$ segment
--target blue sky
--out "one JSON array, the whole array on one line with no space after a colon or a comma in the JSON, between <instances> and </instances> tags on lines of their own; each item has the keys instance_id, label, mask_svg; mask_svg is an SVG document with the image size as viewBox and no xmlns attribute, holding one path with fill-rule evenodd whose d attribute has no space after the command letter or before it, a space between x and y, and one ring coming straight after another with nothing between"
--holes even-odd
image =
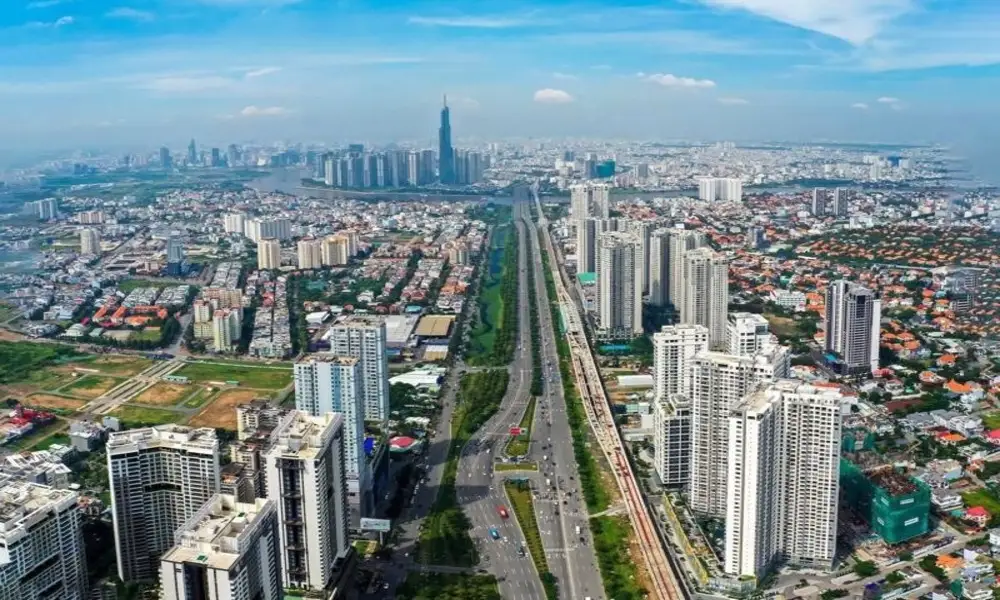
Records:
<instances>
[{"instance_id":1,"label":"blue sky","mask_svg":"<svg viewBox=\"0 0 1000 600\"><path fill-rule=\"evenodd\" d=\"M457 2L327 0L4 0L0 15L0 147L48 147L74 144L155 146L196 137L210 143L256 140L339 141L433 140L442 93L449 95L456 137L472 140L514 136L591 136L636 138L951 141L993 138L1000 120L1000 3L989 0L679 0L655 2Z\"/></svg>"}]
</instances>

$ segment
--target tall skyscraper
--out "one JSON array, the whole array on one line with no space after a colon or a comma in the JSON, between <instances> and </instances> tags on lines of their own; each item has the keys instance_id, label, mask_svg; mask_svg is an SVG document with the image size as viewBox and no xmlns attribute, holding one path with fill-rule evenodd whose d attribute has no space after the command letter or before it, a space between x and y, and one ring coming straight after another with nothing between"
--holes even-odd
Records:
<instances>
[{"instance_id":1,"label":"tall skyscraper","mask_svg":"<svg viewBox=\"0 0 1000 600\"><path fill-rule=\"evenodd\" d=\"M159 157L161 166L164 170L168 170L172 168L172 164L171 153L167 147L161 147L159 151Z\"/></svg>"},{"instance_id":2,"label":"tall skyscraper","mask_svg":"<svg viewBox=\"0 0 1000 600\"><path fill-rule=\"evenodd\" d=\"M683 304L684 292L686 288L684 275L685 269L684 257L687 252L707 245L704 233L688 230L671 229L668 234L669 238L668 246L669 272L669 281L667 288L669 301L677 311L681 310Z\"/></svg>"},{"instance_id":3,"label":"tall skyscraper","mask_svg":"<svg viewBox=\"0 0 1000 600\"><path fill-rule=\"evenodd\" d=\"M174 544L174 532L200 509L220 488L220 448L214 429L165 425L112 433L107 443L107 457L119 579L127 583L157 577L161 555Z\"/></svg>"},{"instance_id":4,"label":"tall skyscraper","mask_svg":"<svg viewBox=\"0 0 1000 600\"><path fill-rule=\"evenodd\" d=\"M680 319L682 323L704 325L709 331L709 342L712 349L722 349L725 345L729 295L728 286L728 278L729 258L704 247L685 252L683 262L683 300L680 306Z\"/></svg>"},{"instance_id":5,"label":"tall skyscraper","mask_svg":"<svg viewBox=\"0 0 1000 600\"><path fill-rule=\"evenodd\" d=\"M647 276L649 304L656 306L666 306L669 302L670 268L670 229L657 229L651 233L648 248L648 272Z\"/></svg>"},{"instance_id":6,"label":"tall skyscraper","mask_svg":"<svg viewBox=\"0 0 1000 600\"><path fill-rule=\"evenodd\" d=\"M78 494L73 491L54 488L34 483L9 481L0 488L0 510L3 526L0 530L0 556L3 574L0 584L0 594L5 598L36 599L83 600L88 598L87 569Z\"/></svg>"},{"instance_id":7,"label":"tall skyscraper","mask_svg":"<svg viewBox=\"0 0 1000 600\"><path fill-rule=\"evenodd\" d=\"M849 206L849 197L850 191L845 188L836 188L834 195L834 215L839 218L844 218L848 216Z\"/></svg>"},{"instance_id":8,"label":"tall skyscraper","mask_svg":"<svg viewBox=\"0 0 1000 600\"><path fill-rule=\"evenodd\" d=\"M690 482L691 446L691 400L683 394L672 394L663 399L654 399L653 412L653 424L654 466L662 485L672 488L687 488Z\"/></svg>"},{"instance_id":9,"label":"tall skyscraper","mask_svg":"<svg viewBox=\"0 0 1000 600\"><path fill-rule=\"evenodd\" d=\"M769 329L769 323L763 315L743 312L729 313L726 329L726 351L730 354L740 356L751 356L763 349L766 344L772 343L772 335Z\"/></svg>"},{"instance_id":10,"label":"tall skyscraper","mask_svg":"<svg viewBox=\"0 0 1000 600\"><path fill-rule=\"evenodd\" d=\"M196 144L193 138L188 145L187 155L187 159L188 165L194 165L198 163L198 157Z\"/></svg>"},{"instance_id":11,"label":"tall skyscraper","mask_svg":"<svg viewBox=\"0 0 1000 600\"><path fill-rule=\"evenodd\" d=\"M340 266L348 264L350 256L349 243L348 237L344 235L329 236L322 241L321 252L321 264L325 266Z\"/></svg>"},{"instance_id":12,"label":"tall skyscraper","mask_svg":"<svg viewBox=\"0 0 1000 600\"><path fill-rule=\"evenodd\" d=\"M653 334L652 339L654 349L653 358L654 398L664 399L673 394L680 394L690 397L692 384L691 375L692 362L696 356L709 350L709 330L702 325L675 325L673 326L663 326L661 330Z\"/></svg>"},{"instance_id":13,"label":"tall skyscraper","mask_svg":"<svg viewBox=\"0 0 1000 600\"><path fill-rule=\"evenodd\" d=\"M639 250L640 258L636 264L637 272L636 276L641 279L642 295L648 294L649 290L650 255L651 245L652 224L647 221L634 220L626 222L626 229L635 234L639 242Z\"/></svg>"},{"instance_id":14,"label":"tall skyscraper","mask_svg":"<svg viewBox=\"0 0 1000 600\"><path fill-rule=\"evenodd\" d=\"M455 184L455 171L454 150L452 146L450 118L450 113L445 96L444 103L440 116L441 120L439 132L439 179L442 184Z\"/></svg>"},{"instance_id":15,"label":"tall skyscraper","mask_svg":"<svg viewBox=\"0 0 1000 600\"><path fill-rule=\"evenodd\" d=\"M89 228L85 228L80 231L80 236L81 254L86 255L98 255L101 253L100 242L100 235L95 229Z\"/></svg>"},{"instance_id":16,"label":"tall skyscraper","mask_svg":"<svg viewBox=\"0 0 1000 600\"><path fill-rule=\"evenodd\" d=\"M697 513L722 519L725 515L725 506L728 455L728 421L731 410L749 393L761 384L789 376L790 356L788 348L776 345L771 346L751 357L741 357L715 352L702 353L692 360L692 388L691 397L692 433L690 507Z\"/></svg>"},{"instance_id":17,"label":"tall skyscraper","mask_svg":"<svg viewBox=\"0 0 1000 600\"><path fill-rule=\"evenodd\" d=\"M811 213L814 216L822 218L826 214L827 198L827 191L823 188L814 188L812 196Z\"/></svg>"},{"instance_id":18,"label":"tall skyscraper","mask_svg":"<svg viewBox=\"0 0 1000 600\"><path fill-rule=\"evenodd\" d=\"M258 243L258 268L262 270L268 270L277 269L281 266L280 245L280 241L275 238L262 238Z\"/></svg>"},{"instance_id":19,"label":"tall skyscraper","mask_svg":"<svg viewBox=\"0 0 1000 600\"><path fill-rule=\"evenodd\" d=\"M213 350L216 352L225 353L233 351L232 345L239 342L241 335L241 309L237 308L230 309L221 309L214 311L212 323L213 341Z\"/></svg>"},{"instance_id":20,"label":"tall skyscraper","mask_svg":"<svg viewBox=\"0 0 1000 600\"><path fill-rule=\"evenodd\" d=\"M386 350L386 330L384 320L378 317L358 315L336 324L329 329L330 352L334 355L355 357L361 361L362 389L364 396L364 420L383 422L389 418L389 380Z\"/></svg>"},{"instance_id":21,"label":"tall skyscraper","mask_svg":"<svg viewBox=\"0 0 1000 600\"><path fill-rule=\"evenodd\" d=\"M349 549L347 495L343 433L343 416L334 412L315 417L297 411L271 436L274 442L266 457L267 498L277 499L281 556L282 588L292 587L318 591L328 589L336 580L341 560Z\"/></svg>"},{"instance_id":22,"label":"tall skyscraper","mask_svg":"<svg viewBox=\"0 0 1000 600\"><path fill-rule=\"evenodd\" d=\"M295 401L296 409L313 416L319 416L331 412L342 413L344 421L345 464L348 478L357 479L364 466L364 416L361 362L355 357L324 354L314 354L294 365Z\"/></svg>"},{"instance_id":23,"label":"tall skyscraper","mask_svg":"<svg viewBox=\"0 0 1000 600\"><path fill-rule=\"evenodd\" d=\"M182 274L184 258L184 249L182 240L172 235L168 238L166 247L167 261L167 274L176 277Z\"/></svg>"},{"instance_id":24,"label":"tall skyscraper","mask_svg":"<svg viewBox=\"0 0 1000 600\"><path fill-rule=\"evenodd\" d=\"M610 185L602 183L582 183L571 186L571 206L572 218L576 221L592 217L606 219L610 217Z\"/></svg>"},{"instance_id":25,"label":"tall skyscraper","mask_svg":"<svg viewBox=\"0 0 1000 600\"><path fill-rule=\"evenodd\" d=\"M642 298L641 279L637 278L637 261L641 259L638 240L633 235L621 232L602 233L598 238L598 248L597 273L599 328L602 335L612 338L629 338L642 334Z\"/></svg>"},{"instance_id":26,"label":"tall skyscraper","mask_svg":"<svg viewBox=\"0 0 1000 600\"><path fill-rule=\"evenodd\" d=\"M831 569L836 554L841 434L841 394L837 388L819 388L794 380L779 380L750 395L734 409L730 417L728 470L731 475L726 495L726 538L724 568L728 574L763 578L778 559L809 568Z\"/></svg>"},{"instance_id":27,"label":"tall skyscraper","mask_svg":"<svg viewBox=\"0 0 1000 600\"><path fill-rule=\"evenodd\" d=\"M175 544L162 558L160 566L160 582L164 600L280 600L283 596L280 562L280 550L276 500L258 498L251 502L240 502L232 495L216 494L179 528L175 535Z\"/></svg>"},{"instance_id":28,"label":"tall skyscraper","mask_svg":"<svg viewBox=\"0 0 1000 600\"><path fill-rule=\"evenodd\" d=\"M858 374L875 371L879 366L879 350L881 323L881 302L877 294L866 288L850 282L839 280L831 283L826 294L825 341L825 350L836 354L840 361L839 365L843 372L849 374Z\"/></svg>"}]
</instances>

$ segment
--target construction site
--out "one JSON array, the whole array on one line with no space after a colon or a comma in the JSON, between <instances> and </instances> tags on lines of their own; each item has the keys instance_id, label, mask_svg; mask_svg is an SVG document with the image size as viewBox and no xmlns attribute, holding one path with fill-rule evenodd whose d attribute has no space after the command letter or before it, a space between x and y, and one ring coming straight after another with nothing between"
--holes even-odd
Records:
<instances>
[{"instance_id":1,"label":"construction site","mask_svg":"<svg viewBox=\"0 0 1000 600\"><path fill-rule=\"evenodd\" d=\"M883 464L866 468L863 460L860 465L845 459L841 459L841 485L845 504L868 523L872 533L889 545L899 544L925 534L929 531L929 519L931 504L931 490L922 482L891 466Z\"/></svg>"}]
</instances>

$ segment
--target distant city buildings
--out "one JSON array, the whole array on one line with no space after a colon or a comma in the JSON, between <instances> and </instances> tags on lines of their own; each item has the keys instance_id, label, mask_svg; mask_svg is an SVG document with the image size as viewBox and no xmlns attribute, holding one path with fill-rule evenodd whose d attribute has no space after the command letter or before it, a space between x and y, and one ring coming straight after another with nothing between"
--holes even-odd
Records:
<instances>
[{"instance_id":1,"label":"distant city buildings","mask_svg":"<svg viewBox=\"0 0 1000 600\"><path fill-rule=\"evenodd\" d=\"M54 198L45 199L29 202L24 205L25 211L30 214L43 221L57 219L59 215L58 201Z\"/></svg>"}]
</instances>

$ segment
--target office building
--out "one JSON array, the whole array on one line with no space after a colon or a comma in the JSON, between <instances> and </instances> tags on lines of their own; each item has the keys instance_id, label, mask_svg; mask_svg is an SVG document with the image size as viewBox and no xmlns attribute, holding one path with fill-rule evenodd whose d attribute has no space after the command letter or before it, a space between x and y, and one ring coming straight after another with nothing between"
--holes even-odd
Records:
<instances>
[{"instance_id":1,"label":"office building","mask_svg":"<svg viewBox=\"0 0 1000 600\"><path fill-rule=\"evenodd\" d=\"M709 350L709 330L702 325L675 325L673 326L663 326L661 330L653 334L652 341L654 350L653 357L654 397L658 400L665 399L669 396L679 394L690 397L691 393L691 369L693 359L698 355Z\"/></svg>"},{"instance_id":2,"label":"office building","mask_svg":"<svg viewBox=\"0 0 1000 600\"><path fill-rule=\"evenodd\" d=\"M169 170L173 167L171 153L167 147L161 147L159 151L159 158L161 167L165 170Z\"/></svg>"},{"instance_id":3,"label":"office building","mask_svg":"<svg viewBox=\"0 0 1000 600\"><path fill-rule=\"evenodd\" d=\"M450 111L445 97L444 104L440 116L439 141L439 179L442 184L455 184L455 169L454 150L452 146L450 118Z\"/></svg>"},{"instance_id":4,"label":"office building","mask_svg":"<svg viewBox=\"0 0 1000 600\"><path fill-rule=\"evenodd\" d=\"M215 429L166 425L111 433L107 445L107 458L119 579L127 583L155 578L158 572L160 556L174 544L174 532L219 491L220 451Z\"/></svg>"},{"instance_id":5,"label":"office building","mask_svg":"<svg viewBox=\"0 0 1000 600\"><path fill-rule=\"evenodd\" d=\"M823 188L814 188L812 193L811 214L816 217L822 218L826 214L827 200L827 191Z\"/></svg>"},{"instance_id":6,"label":"office building","mask_svg":"<svg viewBox=\"0 0 1000 600\"><path fill-rule=\"evenodd\" d=\"M188 148L187 157L187 163L189 166L194 165L198 163L198 157L196 144L194 139L192 139L189 144Z\"/></svg>"},{"instance_id":7,"label":"office building","mask_svg":"<svg viewBox=\"0 0 1000 600\"><path fill-rule=\"evenodd\" d=\"M751 394L734 409L730 415L728 470L732 475L726 494L726 538L724 568L730 575L763 578L779 560L801 567L830 570L835 559L838 516L842 396L837 388L818 388L796 380L779 380Z\"/></svg>"},{"instance_id":8,"label":"office building","mask_svg":"<svg viewBox=\"0 0 1000 600\"><path fill-rule=\"evenodd\" d=\"M283 594L280 561L279 527L275 501L261 498L248 502L240 502L232 495L216 494L179 528L174 537L176 543L162 558L160 565L160 583L163 600L282 600Z\"/></svg>"},{"instance_id":9,"label":"office building","mask_svg":"<svg viewBox=\"0 0 1000 600\"><path fill-rule=\"evenodd\" d=\"M246 215L243 213L229 213L224 216L224 232L229 233L244 234L246 226Z\"/></svg>"},{"instance_id":10,"label":"office building","mask_svg":"<svg viewBox=\"0 0 1000 600\"><path fill-rule=\"evenodd\" d=\"M837 218L845 218L848 216L849 206L849 198L850 190L843 188L836 188L834 196L834 213Z\"/></svg>"},{"instance_id":11,"label":"office building","mask_svg":"<svg viewBox=\"0 0 1000 600\"><path fill-rule=\"evenodd\" d=\"M728 457L728 421L731 410L748 394L761 384L787 377L790 369L790 354L788 348L774 344L753 356L734 356L718 352L708 352L697 355L691 362L691 415L692 427L691 476L689 506L699 514L723 519L726 509L725 505Z\"/></svg>"},{"instance_id":12,"label":"office building","mask_svg":"<svg viewBox=\"0 0 1000 600\"><path fill-rule=\"evenodd\" d=\"M69 600L83 600L87 599L87 567L82 531L82 520L76 492L28 482L10 481L0 487L0 594L3 598Z\"/></svg>"},{"instance_id":13,"label":"office building","mask_svg":"<svg viewBox=\"0 0 1000 600\"><path fill-rule=\"evenodd\" d=\"M274 443L266 455L267 497L275 501L278 513L281 556L282 587L319 591L332 586L349 547L347 498L342 414L330 413L315 417L296 410L273 434Z\"/></svg>"},{"instance_id":14,"label":"office building","mask_svg":"<svg viewBox=\"0 0 1000 600\"><path fill-rule=\"evenodd\" d=\"M881 325L881 301L876 293L864 287L844 280L831 282L826 293L825 340L825 351L836 356L834 366L844 374L860 374L877 370L879 366L879 349Z\"/></svg>"},{"instance_id":15,"label":"office building","mask_svg":"<svg viewBox=\"0 0 1000 600\"><path fill-rule=\"evenodd\" d=\"M98 255L101 253L100 240L100 235L95 229L89 228L85 228L80 231L80 237L81 255Z\"/></svg>"},{"instance_id":16,"label":"office building","mask_svg":"<svg viewBox=\"0 0 1000 600\"><path fill-rule=\"evenodd\" d=\"M684 284L685 278L685 266L684 257L687 252L706 246L707 242L704 233L689 230L671 229L668 234L669 281L667 285L668 301L676 310L680 311L683 304L684 292L686 288Z\"/></svg>"},{"instance_id":17,"label":"office building","mask_svg":"<svg viewBox=\"0 0 1000 600\"><path fill-rule=\"evenodd\" d=\"M691 406L689 398L681 394L671 394L666 397L655 399L653 405L653 423L654 467L662 485L671 488L687 488L690 481L691 449L692 438L691 433Z\"/></svg>"},{"instance_id":18,"label":"office building","mask_svg":"<svg viewBox=\"0 0 1000 600\"><path fill-rule=\"evenodd\" d=\"M742 182L739 178L698 177L699 194L698 199L709 202L742 202Z\"/></svg>"},{"instance_id":19,"label":"office building","mask_svg":"<svg viewBox=\"0 0 1000 600\"><path fill-rule=\"evenodd\" d=\"M598 295L599 332L605 338L631 338L642 334L642 299L641 278L636 277L639 254L639 243L635 236L620 232L608 232L600 235L598 239L597 281Z\"/></svg>"},{"instance_id":20,"label":"office building","mask_svg":"<svg viewBox=\"0 0 1000 600\"><path fill-rule=\"evenodd\" d=\"M232 346L238 343L241 337L241 322L240 309L237 308L233 309L219 309L214 311L212 320L213 344L213 351L220 353L227 353L233 350Z\"/></svg>"},{"instance_id":21,"label":"office building","mask_svg":"<svg viewBox=\"0 0 1000 600\"><path fill-rule=\"evenodd\" d=\"M729 259L707 247L703 247L685 252L683 260L682 295L682 302L679 307L680 323L705 326L709 332L709 341L711 349L722 349L725 345L726 329L729 297L728 284Z\"/></svg>"},{"instance_id":22,"label":"office building","mask_svg":"<svg viewBox=\"0 0 1000 600\"><path fill-rule=\"evenodd\" d=\"M321 250L321 264L324 266L342 266L348 264L350 257L349 238L344 235L333 235L326 238L322 241Z\"/></svg>"},{"instance_id":23,"label":"office building","mask_svg":"<svg viewBox=\"0 0 1000 600\"><path fill-rule=\"evenodd\" d=\"M763 349L766 344L776 343L770 331L768 321L762 315L742 312L728 314L726 330L726 352L732 355L741 356L751 356Z\"/></svg>"},{"instance_id":24,"label":"office building","mask_svg":"<svg viewBox=\"0 0 1000 600\"><path fill-rule=\"evenodd\" d=\"M271 270L280 268L281 264L281 250L280 241L276 238L262 238L258 243L258 268L262 270Z\"/></svg>"},{"instance_id":25,"label":"office building","mask_svg":"<svg viewBox=\"0 0 1000 600\"><path fill-rule=\"evenodd\" d=\"M317 269L323 267L323 254L322 250L323 242L315 239L304 239L297 242L297 249L298 267L301 269Z\"/></svg>"},{"instance_id":26,"label":"office building","mask_svg":"<svg viewBox=\"0 0 1000 600\"><path fill-rule=\"evenodd\" d=\"M362 378L362 390L364 397L364 420L369 421L385 422L389 417L389 379L386 349L386 331L384 319L373 316L355 316L330 327L327 333L331 354L339 356L350 356L360 359Z\"/></svg>"}]
</instances>

